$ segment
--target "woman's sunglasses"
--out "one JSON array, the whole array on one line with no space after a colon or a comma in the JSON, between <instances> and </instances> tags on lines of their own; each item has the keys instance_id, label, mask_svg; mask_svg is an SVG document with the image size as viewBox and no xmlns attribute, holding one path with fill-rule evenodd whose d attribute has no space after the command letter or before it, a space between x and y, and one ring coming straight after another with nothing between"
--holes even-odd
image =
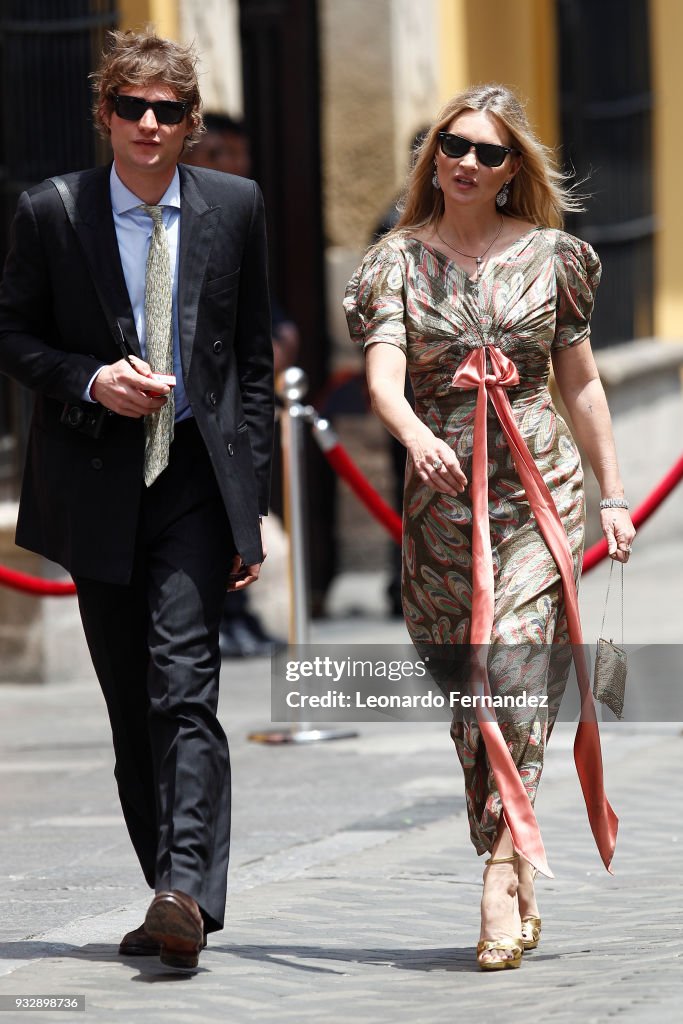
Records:
<instances>
[{"instance_id":1,"label":"woman's sunglasses","mask_svg":"<svg viewBox=\"0 0 683 1024\"><path fill-rule=\"evenodd\" d=\"M441 131L438 135L442 153L449 158L462 158L474 147L477 159L482 164L489 167L500 167L508 154L520 152L516 149L495 144L481 143L476 143L462 136Z\"/></svg>"},{"instance_id":2,"label":"woman's sunglasses","mask_svg":"<svg viewBox=\"0 0 683 1024\"><path fill-rule=\"evenodd\" d=\"M131 95L115 94L113 98L115 111L120 118L129 121L140 121L148 109L152 109L157 123L165 125L175 125L180 123L186 115L190 105L186 102L165 100L151 101Z\"/></svg>"}]
</instances>

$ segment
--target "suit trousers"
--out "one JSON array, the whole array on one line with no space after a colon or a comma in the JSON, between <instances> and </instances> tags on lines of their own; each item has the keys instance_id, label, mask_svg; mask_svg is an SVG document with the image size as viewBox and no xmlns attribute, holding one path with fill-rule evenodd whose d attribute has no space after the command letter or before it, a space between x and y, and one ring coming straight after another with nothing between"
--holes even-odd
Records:
<instances>
[{"instance_id":1,"label":"suit trousers","mask_svg":"<svg viewBox=\"0 0 683 1024\"><path fill-rule=\"evenodd\" d=\"M230 765L227 738L217 718L220 662L218 630L235 545L210 459L194 419L177 423L169 464L150 488L142 488L133 574L126 586L79 577L75 579L81 616L88 645L109 713L115 753L115 774L126 824L146 880L157 892L177 888L198 901L208 932L223 928L230 838Z\"/></svg>"}]
</instances>

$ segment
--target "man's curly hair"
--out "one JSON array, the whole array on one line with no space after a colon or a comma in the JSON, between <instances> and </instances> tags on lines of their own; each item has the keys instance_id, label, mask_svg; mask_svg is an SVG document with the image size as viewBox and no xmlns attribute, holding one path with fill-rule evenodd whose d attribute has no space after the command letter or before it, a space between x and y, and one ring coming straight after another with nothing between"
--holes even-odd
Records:
<instances>
[{"instance_id":1,"label":"man's curly hair","mask_svg":"<svg viewBox=\"0 0 683 1024\"><path fill-rule=\"evenodd\" d=\"M201 108L202 104L197 75L198 56L195 49L158 36L150 29L140 33L115 31L108 32L108 45L104 52L98 69L90 75L95 91L93 113L95 124L100 135L105 138L111 134L103 116L111 117L114 107L114 96L121 87L160 83L172 89L178 99L190 105L191 130L186 139L186 148L191 148L197 142L204 130Z\"/></svg>"}]
</instances>

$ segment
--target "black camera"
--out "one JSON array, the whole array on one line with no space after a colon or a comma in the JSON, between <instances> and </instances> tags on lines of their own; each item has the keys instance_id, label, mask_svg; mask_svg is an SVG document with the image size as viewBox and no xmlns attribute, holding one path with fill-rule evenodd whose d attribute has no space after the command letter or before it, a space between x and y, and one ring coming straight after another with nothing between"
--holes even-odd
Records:
<instances>
[{"instance_id":1,"label":"black camera","mask_svg":"<svg viewBox=\"0 0 683 1024\"><path fill-rule=\"evenodd\" d=\"M60 421L64 425L73 430L94 438L100 438L108 410L104 406L94 403L88 406L66 403L63 408Z\"/></svg>"}]
</instances>

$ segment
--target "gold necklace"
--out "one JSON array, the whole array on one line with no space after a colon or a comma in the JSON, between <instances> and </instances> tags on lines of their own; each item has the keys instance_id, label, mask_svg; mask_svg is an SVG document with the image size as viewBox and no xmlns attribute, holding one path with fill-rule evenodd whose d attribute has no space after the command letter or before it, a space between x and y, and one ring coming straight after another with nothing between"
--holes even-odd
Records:
<instances>
[{"instance_id":1,"label":"gold necklace","mask_svg":"<svg viewBox=\"0 0 683 1024\"><path fill-rule=\"evenodd\" d=\"M459 250L443 238L437 227L435 227L437 235L444 245L450 248L458 254L465 257L476 261L476 274L475 283L478 283L481 269L481 265L484 258L498 239L502 231L504 224L504 217L501 215L498 229L494 237L485 249L479 256L465 253Z\"/></svg>"}]
</instances>

